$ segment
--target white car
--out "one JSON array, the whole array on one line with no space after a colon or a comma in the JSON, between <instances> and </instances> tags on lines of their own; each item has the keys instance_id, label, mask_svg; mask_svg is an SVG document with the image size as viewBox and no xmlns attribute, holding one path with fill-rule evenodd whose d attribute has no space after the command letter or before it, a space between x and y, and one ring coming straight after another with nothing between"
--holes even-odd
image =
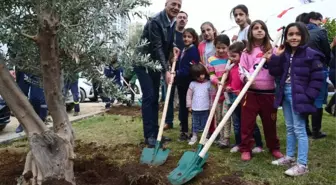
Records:
<instances>
[{"instance_id":1,"label":"white car","mask_svg":"<svg viewBox=\"0 0 336 185\"><path fill-rule=\"evenodd\" d=\"M80 95L81 99L80 97L80 102L84 102L87 98L88 99L91 101L97 101L97 97L95 97L92 83L85 78L79 78L78 83Z\"/></svg>"}]
</instances>

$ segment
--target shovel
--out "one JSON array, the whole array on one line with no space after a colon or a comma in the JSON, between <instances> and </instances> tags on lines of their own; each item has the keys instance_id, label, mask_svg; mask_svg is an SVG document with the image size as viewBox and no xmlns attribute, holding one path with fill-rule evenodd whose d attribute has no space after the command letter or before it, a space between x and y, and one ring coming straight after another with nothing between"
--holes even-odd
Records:
<instances>
[{"instance_id":1,"label":"shovel","mask_svg":"<svg viewBox=\"0 0 336 185\"><path fill-rule=\"evenodd\" d=\"M210 147L218 135L220 131L224 126L227 121L231 116L233 112L238 105L255 78L267 60L263 58L251 76L251 77L242 90L232 105L227 112L222 120L219 124L214 132L210 138L203 147L202 150L187 163L181 162L181 164L170 174L168 178L170 182L174 185L179 185L183 184L187 182L193 178L198 174L203 171L202 167L208 157L207 153ZM217 94L216 97L217 99Z\"/></svg>"},{"instance_id":2,"label":"shovel","mask_svg":"<svg viewBox=\"0 0 336 185\"><path fill-rule=\"evenodd\" d=\"M235 64L231 64L231 63L230 59L226 65L226 71L222 76L213 104L208 118L201 138L195 152L191 151L186 151L182 156L178 163L178 166L186 164L188 164L196 158L203 147L206 141L206 137L207 137L211 122L214 116L217 105L223 88L225 82L228 76L229 71L233 66ZM170 178L175 179L177 175L179 172L178 168L177 168L169 174L168 178ZM201 165L202 167L209 155L207 154L206 154Z\"/></svg>"},{"instance_id":3,"label":"shovel","mask_svg":"<svg viewBox=\"0 0 336 185\"><path fill-rule=\"evenodd\" d=\"M135 92L129 83L121 76L122 81L123 81L134 95L135 97L136 95L136 93ZM139 98L138 100L138 105L141 106L142 104L142 102Z\"/></svg>"},{"instance_id":4,"label":"shovel","mask_svg":"<svg viewBox=\"0 0 336 185\"><path fill-rule=\"evenodd\" d=\"M170 149L166 149L160 148L161 146L161 141L164 128L167 111L169 102L173 79L171 79L171 81L168 85L167 93L166 95L164 107L162 116L161 120L156 144L154 148L144 148L141 157L141 162L142 164L146 164L158 166L164 164L167 159L168 155L169 155ZM176 63L176 58L174 58L174 60L172 64L171 72L173 76L171 77L173 78L175 77L175 73L174 75Z\"/></svg>"},{"instance_id":5,"label":"shovel","mask_svg":"<svg viewBox=\"0 0 336 185\"><path fill-rule=\"evenodd\" d=\"M177 168L172 171L175 172L171 175L169 175L168 179L172 185L181 185L189 181L197 175L203 171L202 167L208 156L207 152L214 141L218 135L220 131L231 116L233 112L240 102L258 74L261 69L264 65L267 59L263 58L255 70L252 74L248 81L241 91L238 96L229 109L222 120L219 124L214 132L210 138L206 143L202 149L197 156L193 157L193 161L191 159L189 163L181 163ZM278 42L281 36L278 36L276 42L273 43L273 46Z\"/></svg>"}]
</instances>

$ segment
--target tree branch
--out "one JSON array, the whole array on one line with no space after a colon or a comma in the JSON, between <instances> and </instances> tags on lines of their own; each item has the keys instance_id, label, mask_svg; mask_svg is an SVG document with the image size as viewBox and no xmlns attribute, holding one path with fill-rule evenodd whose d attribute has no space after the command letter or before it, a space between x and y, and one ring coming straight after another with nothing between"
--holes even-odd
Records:
<instances>
[{"instance_id":1,"label":"tree branch","mask_svg":"<svg viewBox=\"0 0 336 185\"><path fill-rule=\"evenodd\" d=\"M35 42L39 41L38 40L38 36L36 35L32 36L25 33L21 32L21 36L22 35L28 38L29 39L33 40Z\"/></svg>"}]
</instances>

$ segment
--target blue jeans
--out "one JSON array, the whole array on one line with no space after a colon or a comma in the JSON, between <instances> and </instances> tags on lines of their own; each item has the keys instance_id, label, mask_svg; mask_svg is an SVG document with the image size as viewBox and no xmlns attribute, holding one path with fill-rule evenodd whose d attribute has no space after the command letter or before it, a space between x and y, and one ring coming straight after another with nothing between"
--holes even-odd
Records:
<instances>
[{"instance_id":1,"label":"blue jeans","mask_svg":"<svg viewBox=\"0 0 336 185\"><path fill-rule=\"evenodd\" d=\"M159 106L158 102L159 98L160 82L161 74L160 72L156 72L149 70L147 71L145 68L141 67L134 67L134 70L138 78L141 87L142 93L142 118L143 122L144 136L145 138L154 137L156 138L158 133L158 118Z\"/></svg>"},{"instance_id":2,"label":"blue jeans","mask_svg":"<svg viewBox=\"0 0 336 185\"><path fill-rule=\"evenodd\" d=\"M80 112L79 99L78 80L74 81L76 82L70 83L65 83L65 85L64 89L65 89L64 93L67 94L68 90L70 89L73 96L74 104L75 104L74 111L76 112Z\"/></svg>"},{"instance_id":3,"label":"blue jeans","mask_svg":"<svg viewBox=\"0 0 336 185\"><path fill-rule=\"evenodd\" d=\"M198 133L200 131L204 130L204 128L206 124L209 114L209 110L204 110L206 111L192 111L192 129L193 133Z\"/></svg>"},{"instance_id":4,"label":"blue jeans","mask_svg":"<svg viewBox=\"0 0 336 185\"><path fill-rule=\"evenodd\" d=\"M173 128L174 112L174 98L176 86L176 84L174 83L171 90L170 98L168 106L167 114L166 116L165 123L169 125L172 129Z\"/></svg>"},{"instance_id":5,"label":"blue jeans","mask_svg":"<svg viewBox=\"0 0 336 185\"><path fill-rule=\"evenodd\" d=\"M290 157L294 157L296 148L296 139L298 142L298 163L303 165L307 165L308 155L308 148L309 150L308 141L308 137L306 131L306 124L305 117L302 115L298 113L294 112L293 107L292 93L291 84L286 84L284 91L283 110L285 119L287 134L287 150L286 155Z\"/></svg>"},{"instance_id":6,"label":"blue jeans","mask_svg":"<svg viewBox=\"0 0 336 185\"><path fill-rule=\"evenodd\" d=\"M241 105L239 104L234 111L232 115L233 124L234 128L235 138L236 144L234 145L238 146L241 142ZM257 124L255 124L255 127L253 135L256 145L256 147L263 147L262 139L261 135L260 130ZM231 102L234 102L237 96L238 95L232 94L234 93L229 93L229 95Z\"/></svg>"}]
</instances>

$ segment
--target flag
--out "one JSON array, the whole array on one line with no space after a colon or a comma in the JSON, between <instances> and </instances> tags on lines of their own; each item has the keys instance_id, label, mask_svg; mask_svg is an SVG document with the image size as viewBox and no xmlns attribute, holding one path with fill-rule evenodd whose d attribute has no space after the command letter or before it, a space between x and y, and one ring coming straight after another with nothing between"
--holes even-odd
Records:
<instances>
[{"instance_id":1,"label":"flag","mask_svg":"<svg viewBox=\"0 0 336 185\"><path fill-rule=\"evenodd\" d=\"M277 17L280 18L290 10L294 8L295 7L290 7L290 8L282 11Z\"/></svg>"}]
</instances>

